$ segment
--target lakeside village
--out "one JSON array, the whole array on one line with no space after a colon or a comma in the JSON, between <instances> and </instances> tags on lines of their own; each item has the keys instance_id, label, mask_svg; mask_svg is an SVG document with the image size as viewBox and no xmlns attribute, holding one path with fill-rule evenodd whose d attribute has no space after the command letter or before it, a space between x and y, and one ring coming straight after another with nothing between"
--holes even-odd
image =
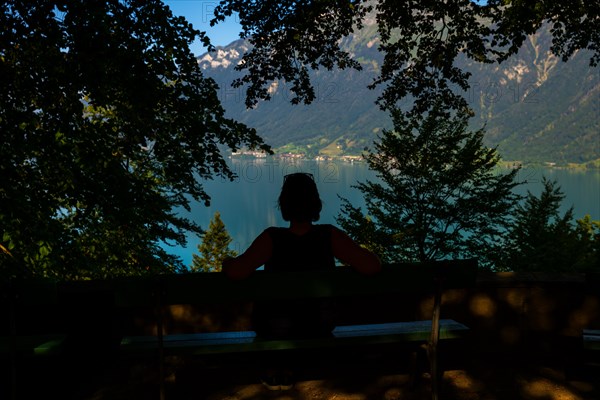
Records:
<instances>
[{"instance_id":1,"label":"lakeside village","mask_svg":"<svg viewBox=\"0 0 600 400\"><path fill-rule=\"evenodd\" d=\"M325 162L340 161L352 164L365 162L361 155L342 155L336 156L320 154L314 157L309 157L304 153L299 153L283 152L281 153L276 153L270 156L275 159L284 160L289 162L311 160ZM542 167L552 169L569 169L592 170L600 170L600 159L586 163L580 164L574 163L560 164L555 162L533 163L529 162L525 163L521 161L508 161L506 160L500 161L499 165L504 168ZM261 151L243 150L239 150L230 154L229 158L242 158L263 159L269 156Z\"/></svg>"},{"instance_id":2,"label":"lakeside village","mask_svg":"<svg viewBox=\"0 0 600 400\"><path fill-rule=\"evenodd\" d=\"M319 155L311 159L317 161L341 161L351 163L364 162L362 156L358 155L345 155L337 156ZM285 152L283 153L276 153L271 156L272 158L290 161L301 161L310 159L303 153L293 153ZM264 158L268 156L266 153L260 151L241 150L231 153L230 157Z\"/></svg>"}]
</instances>

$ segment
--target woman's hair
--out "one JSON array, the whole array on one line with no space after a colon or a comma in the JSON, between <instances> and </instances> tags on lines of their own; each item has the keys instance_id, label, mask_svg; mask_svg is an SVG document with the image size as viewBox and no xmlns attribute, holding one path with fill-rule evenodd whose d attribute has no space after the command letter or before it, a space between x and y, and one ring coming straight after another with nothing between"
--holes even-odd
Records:
<instances>
[{"instance_id":1,"label":"woman's hair","mask_svg":"<svg viewBox=\"0 0 600 400\"><path fill-rule=\"evenodd\" d=\"M284 180L278 203L284 220L289 221L293 220L302 222L309 221L317 221L320 217L320 212L322 209L322 202L312 175L307 173L295 173L284 176Z\"/></svg>"}]
</instances>

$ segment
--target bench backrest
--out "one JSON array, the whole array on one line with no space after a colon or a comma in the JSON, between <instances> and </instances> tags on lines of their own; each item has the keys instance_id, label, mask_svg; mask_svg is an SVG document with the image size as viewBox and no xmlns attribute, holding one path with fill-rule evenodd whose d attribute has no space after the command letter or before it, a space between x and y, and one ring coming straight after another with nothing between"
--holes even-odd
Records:
<instances>
[{"instance_id":1,"label":"bench backrest","mask_svg":"<svg viewBox=\"0 0 600 400\"><path fill-rule=\"evenodd\" d=\"M21 285L13 285L11 292L18 287L18 302L33 303L56 302L57 286L59 291L92 293L96 292L113 293L116 307L134 307L160 305L225 303L242 301L299 298L356 297L365 296L422 293L433 293L438 289L470 287L474 285L477 271L477 260L463 260L435 261L424 263L401 263L384 265L381 272L372 276L365 276L345 267L340 267L330 270L277 273L261 271L256 271L248 279L237 281L232 280L222 273L191 273L155 276L151 277L132 277L107 280L68 282L56 285L52 282L25 282ZM7 297L8 291L3 290L3 297Z\"/></svg>"},{"instance_id":2,"label":"bench backrest","mask_svg":"<svg viewBox=\"0 0 600 400\"><path fill-rule=\"evenodd\" d=\"M32 279L30 280L19 280L0 283L0 309L3 316L6 312L7 318L3 322L8 321L8 332L13 336L17 331L17 314L23 312L23 310L45 309L58 305L58 298L57 285L54 281L39 279ZM5 334L1 331L0 334Z\"/></svg>"},{"instance_id":3,"label":"bench backrest","mask_svg":"<svg viewBox=\"0 0 600 400\"><path fill-rule=\"evenodd\" d=\"M353 297L421 293L438 294L445 288L465 288L474 286L477 270L477 260L453 260L421 263L401 263L384 265L381 272L372 276L364 276L348 268L342 267L324 271L314 271L278 273L257 271L248 278L240 281L231 280L224 273L194 273L126 278L104 281L79 282L74 285L82 287L78 290L100 290L113 292L116 307L139 307L161 305L194 304L223 304L244 301L301 298Z\"/></svg>"},{"instance_id":4,"label":"bench backrest","mask_svg":"<svg viewBox=\"0 0 600 400\"><path fill-rule=\"evenodd\" d=\"M405 294L421 292L434 292L438 281L438 289L471 287L475 281L477 263L474 259L423 263L385 264L381 272L372 276L366 276L344 267L323 271L309 271L280 273L257 271L247 279L234 282L221 273L199 273L163 276L159 282L162 288L163 304L225 303L243 300L269 300L299 298L316 298L381 295L392 294Z\"/></svg>"}]
</instances>

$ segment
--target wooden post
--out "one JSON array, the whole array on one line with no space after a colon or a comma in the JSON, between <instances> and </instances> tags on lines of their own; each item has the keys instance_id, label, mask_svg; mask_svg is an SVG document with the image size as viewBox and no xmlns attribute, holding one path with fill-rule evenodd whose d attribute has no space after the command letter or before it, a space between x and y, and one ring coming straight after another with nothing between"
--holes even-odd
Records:
<instances>
[{"instance_id":1,"label":"wooden post","mask_svg":"<svg viewBox=\"0 0 600 400\"><path fill-rule=\"evenodd\" d=\"M9 309L10 351L10 380L11 400L17 400L17 349L17 339L16 316L16 308L17 294L13 286L9 282L7 293Z\"/></svg>"},{"instance_id":2,"label":"wooden post","mask_svg":"<svg viewBox=\"0 0 600 400\"><path fill-rule=\"evenodd\" d=\"M432 317L432 324L430 341L428 347L428 351L432 388L432 400L437 400L439 391L439 379L437 348L439 340L440 326L439 320L440 315L442 288L442 278L436 274L434 278L434 301Z\"/></svg>"},{"instance_id":3,"label":"wooden post","mask_svg":"<svg viewBox=\"0 0 600 400\"><path fill-rule=\"evenodd\" d=\"M159 373L159 390L160 400L166 400L165 388L164 343L163 331L164 327L164 320L163 299L165 289L164 288L161 280L159 279L156 284L156 323L157 329L158 351Z\"/></svg>"}]
</instances>

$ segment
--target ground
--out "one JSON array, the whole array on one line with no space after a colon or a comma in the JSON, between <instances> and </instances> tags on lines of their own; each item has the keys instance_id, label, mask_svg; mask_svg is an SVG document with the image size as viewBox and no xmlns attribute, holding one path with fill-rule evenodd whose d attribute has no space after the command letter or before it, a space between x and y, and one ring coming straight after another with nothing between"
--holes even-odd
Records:
<instances>
[{"instance_id":1,"label":"ground","mask_svg":"<svg viewBox=\"0 0 600 400\"><path fill-rule=\"evenodd\" d=\"M170 358L167 373L166 400L398 400L431 399L430 376L423 372L421 381L413 388L410 384L410 372L405 359L399 358L396 365L384 354L357 357L349 352L340 358L321 361L318 365L302 366L296 371L298 380L292 391L269 391L259 383L257 371L249 359L229 360L225 363L208 363L194 359ZM542 355L513 354L471 355L448 367L444 374L440 395L441 400L600 400L600 368L590 365L574 370L568 360L547 358ZM80 400L117 400L158 399L158 374L155 364L138 362L131 364L122 364L118 367L104 368L76 390L70 391L68 398Z\"/></svg>"}]
</instances>

